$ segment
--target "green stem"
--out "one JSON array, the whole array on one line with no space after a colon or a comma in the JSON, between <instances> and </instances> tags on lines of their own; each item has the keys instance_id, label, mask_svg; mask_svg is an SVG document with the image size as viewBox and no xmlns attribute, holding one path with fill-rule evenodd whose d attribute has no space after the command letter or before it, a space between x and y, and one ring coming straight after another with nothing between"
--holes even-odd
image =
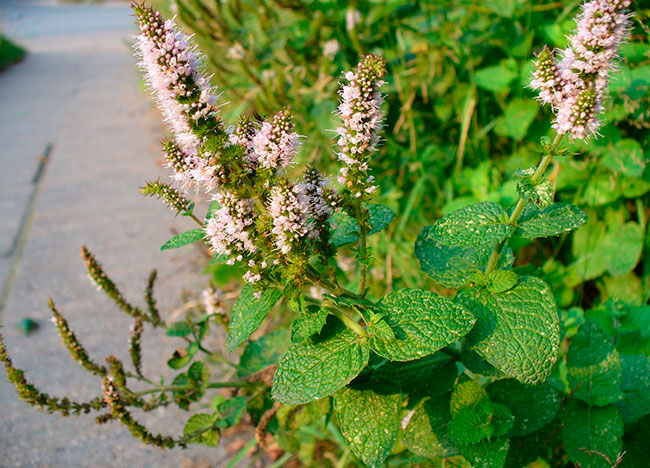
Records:
<instances>
[{"instance_id":1,"label":"green stem","mask_svg":"<svg viewBox=\"0 0 650 468\"><path fill-rule=\"evenodd\" d=\"M196 222L199 226L203 228L204 227L204 223L194 215L190 213L188 213L188 216Z\"/></svg>"},{"instance_id":2,"label":"green stem","mask_svg":"<svg viewBox=\"0 0 650 468\"><path fill-rule=\"evenodd\" d=\"M362 299L362 297L338 285L333 283L327 279L311 265L308 265L306 272L307 276L313 283L318 285L322 287L332 293L338 296L342 296L347 297L354 299Z\"/></svg>"},{"instance_id":3,"label":"green stem","mask_svg":"<svg viewBox=\"0 0 650 468\"><path fill-rule=\"evenodd\" d=\"M360 271L360 275L358 295L362 297L365 295L366 291L367 273L368 268L367 261L368 263L367 244L366 240L367 234L367 211L362 207L361 202L358 202L356 208L360 236L359 237L359 249Z\"/></svg>"},{"instance_id":4,"label":"green stem","mask_svg":"<svg viewBox=\"0 0 650 468\"><path fill-rule=\"evenodd\" d=\"M552 160L554 154L557 150L562 140L563 135L557 133L548 151L541 160L536 170L530 179L531 183L533 184L537 184L546 171ZM507 237L495 247L489 259L486 269L486 274L490 274L496 267L504 246L508 239ZM508 225L512 226L516 226L519 218L528 201L520 197L508 221Z\"/></svg>"},{"instance_id":5,"label":"green stem","mask_svg":"<svg viewBox=\"0 0 650 468\"><path fill-rule=\"evenodd\" d=\"M336 316L343 321L346 326L352 330L357 334L362 337L367 337L367 334L364 328L360 325L352 318L349 316L342 310L333 306L328 309L332 312L332 314Z\"/></svg>"}]
</instances>

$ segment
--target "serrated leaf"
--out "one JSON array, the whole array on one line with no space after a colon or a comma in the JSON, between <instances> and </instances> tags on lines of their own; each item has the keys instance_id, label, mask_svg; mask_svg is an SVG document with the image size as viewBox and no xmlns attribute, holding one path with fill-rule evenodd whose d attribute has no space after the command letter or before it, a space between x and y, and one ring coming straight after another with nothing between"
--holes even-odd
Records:
<instances>
[{"instance_id":1,"label":"serrated leaf","mask_svg":"<svg viewBox=\"0 0 650 468\"><path fill-rule=\"evenodd\" d=\"M218 446L219 442L219 432L215 429L210 429L214 424L214 415L201 413L193 415L189 418L184 427L183 432L184 436L189 438L188 442L214 447ZM200 433L192 437L188 437L194 433L198 433L199 431Z\"/></svg>"},{"instance_id":2,"label":"serrated leaf","mask_svg":"<svg viewBox=\"0 0 650 468\"><path fill-rule=\"evenodd\" d=\"M354 454L371 468L379 468L390 453L397 437L400 424L401 394L381 395L369 390L357 390L345 387L334 396L334 407L339 427L343 435L347 440Z\"/></svg>"},{"instance_id":3,"label":"serrated leaf","mask_svg":"<svg viewBox=\"0 0 650 468\"><path fill-rule=\"evenodd\" d=\"M256 291L252 285L246 284L242 289L238 298L233 307L232 315L228 332L226 344L229 351L236 349L241 344L248 339L251 334L256 330L281 296L280 290L271 289L263 291L258 299L255 295Z\"/></svg>"},{"instance_id":4,"label":"serrated leaf","mask_svg":"<svg viewBox=\"0 0 650 468\"><path fill-rule=\"evenodd\" d=\"M238 374L241 376L250 375L278 362L286 349L289 339L287 329L278 329L261 337L260 339L249 342L241 356L239 366Z\"/></svg>"},{"instance_id":5,"label":"serrated leaf","mask_svg":"<svg viewBox=\"0 0 650 468\"><path fill-rule=\"evenodd\" d=\"M567 356L567 374L569 385L575 398L582 400L591 405L604 406L619 401L622 397L621 387L622 369L620 357L614 346L610 337L605 334L595 322L586 321L578 330L571 343Z\"/></svg>"},{"instance_id":6,"label":"serrated leaf","mask_svg":"<svg viewBox=\"0 0 650 468\"><path fill-rule=\"evenodd\" d=\"M499 293L507 291L516 285L518 279L518 275L512 271L506 270L496 270L491 272L487 279L488 280L486 287L489 291L495 293Z\"/></svg>"},{"instance_id":7,"label":"serrated leaf","mask_svg":"<svg viewBox=\"0 0 650 468\"><path fill-rule=\"evenodd\" d=\"M333 229L330 239L330 243L335 247L340 247L358 241L359 237L359 229L358 224L355 219L342 212L337 212L329 219ZM395 216L395 213L389 208L380 204L369 204L367 208L369 212L369 217L368 221L370 228L368 236L379 232L389 225Z\"/></svg>"},{"instance_id":8,"label":"serrated leaf","mask_svg":"<svg viewBox=\"0 0 650 468\"><path fill-rule=\"evenodd\" d=\"M454 445L449 439L447 435L447 429L451 416L449 410L449 402L448 397L441 397L433 399L428 399L418 406L413 412L404 431L403 441L409 450L415 454L429 458L436 457L448 457L456 452Z\"/></svg>"},{"instance_id":9,"label":"serrated leaf","mask_svg":"<svg viewBox=\"0 0 650 468\"><path fill-rule=\"evenodd\" d=\"M492 436L494 430L491 424L493 413L492 405L487 400L484 404L478 405L474 408L463 408L453 415L448 428L448 434L449 438L459 445L468 444L473 444Z\"/></svg>"},{"instance_id":10,"label":"serrated leaf","mask_svg":"<svg viewBox=\"0 0 650 468\"><path fill-rule=\"evenodd\" d=\"M613 466L622 448L623 422L616 408L611 406L600 408L594 408L574 400L567 407L563 415L562 439L566 453L570 460L578 464L583 468L609 468Z\"/></svg>"},{"instance_id":11,"label":"serrated leaf","mask_svg":"<svg viewBox=\"0 0 650 468\"><path fill-rule=\"evenodd\" d=\"M189 335L192 331L191 326L186 322L176 322L167 327L166 334L168 336L178 336L180 337Z\"/></svg>"},{"instance_id":12,"label":"serrated leaf","mask_svg":"<svg viewBox=\"0 0 650 468\"><path fill-rule=\"evenodd\" d=\"M443 245L437 237L433 226L427 226L422 229L415 243L415 254L419 261L421 269L427 273L437 282L447 287L454 288L460 287L467 282L470 273L479 270L484 270L488 262L492 248L487 248L480 250L471 247L465 248ZM510 266L514 259L511 248L504 248L499 261L499 268L506 268Z\"/></svg>"},{"instance_id":13,"label":"serrated leaf","mask_svg":"<svg viewBox=\"0 0 650 468\"><path fill-rule=\"evenodd\" d=\"M246 409L247 402L247 398L243 396L235 396L224 401L217 406L217 411L219 412L220 418L217 424L221 429L226 429L235 425L241 420Z\"/></svg>"},{"instance_id":14,"label":"serrated leaf","mask_svg":"<svg viewBox=\"0 0 650 468\"><path fill-rule=\"evenodd\" d=\"M517 228L517 234L527 239L531 239L554 236L577 229L582 226L587 222L587 216L581 209L571 204L559 203L554 203L544 210L535 212L532 216L520 223Z\"/></svg>"},{"instance_id":15,"label":"serrated leaf","mask_svg":"<svg viewBox=\"0 0 650 468\"><path fill-rule=\"evenodd\" d=\"M539 110L539 105L534 100L521 98L516 98L509 101L503 116L499 119L495 127L495 132L500 136L513 138L514 140L519 141L525 136L530 125L536 117Z\"/></svg>"},{"instance_id":16,"label":"serrated leaf","mask_svg":"<svg viewBox=\"0 0 650 468\"><path fill-rule=\"evenodd\" d=\"M275 374L272 392L273 398L282 403L291 405L304 404L331 395L354 379L368 363L369 355L369 349L366 343L354 332L345 327L337 319L331 318L321 334L298 344L292 344L284 355Z\"/></svg>"},{"instance_id":17,"label":"serrated leaf","mask_svg":"<svg viewBox=\"0 0 650 468\"><path fill-rule=\"evenodd\" d=\"M621 390L623 391L624 399L615 403L625 424L630 423L635 421L650 413L650 357L645 355L621 355L622 369L622 377Z\"/></svg>"},{"instance_id":18,"label":"serrated leaf","mask_svg":"<svg viewBox=\"0 0 650 468\"><path fill-rule=\"evenodd\" d=\"M198 228L196 229L189 230L179 234L168 241L161 247L161 251L178 248L183 246L200 240L205 237L205 233L203 229Z\"/></svg>"},{"instance_id":19,"label":"serrated leaf","mask_svg":"<svg viewBox=\"0 0 650 468\"><path fill-rule=\"evenodd\" d=\"M469 332L476 321L471 314L450 300L439 296L434 293L417 289L401 289L388 294L378 303L376 311L383 317L377 325L372 324L368 326L369 346L378 354L394 361L407 361L420 358L433 353L447 345L457 341ZM382 322L388 325L392 331L391 334L381 332L380 326Z\"/></svg>"},{"instance_id":20,"label":"serrated leaf","mask_svg":"<svg viewBox=\"0 0 650 468\"><path fill-rule=\"evenodd\" d=\"M190 366L187 372L187 377L194 382L197 387L202 387L208 384L210 375L210 371L208 367L203 362L197 361Z\"/></svg>"},{"instance_id":21,"label":"serrated leaf","mask_svg":"<svg viewBox=\"0 0 650 468\"><path fill-rule=\"evenodd\" d=\"M484 440L476 444L460 446L459 448L461 453L467 461L471 464L473 468L502 468L505 464L510 445L509 439L505 438L495 438L497 439Z\"/></svg>"},{"instance_id":22,"label":"serrated leaf","mask_svg":"<svg viewBox=\"0 0 650 468\"><path fill-rule=\"evenodd\" d=\"M447 246L465 248L471 247L477 249L490 248L510 236L514 228L508 224L509 216L500 204L492 202L481 202L473 204L452 212L437 221L433 226L433 233L439 243Z\"/></svg>"},{"instance_id":23,"label":"serrated leaf","mask_svg":"<svg viewBox=\"0 0 650 468\"><path fill-rule=\"evenodd\" d=\"M452 415L457 414L462 408L472 408L489 401L489 396L486 390L473 380L464 380L457 384L452 394L450 402L450 410Z\"/></svg>"},{"instance_id":24,"label":"serrated leaf","mask_svg":"<svg viewBox=\"0 0 650 468\"><path fill-rule=\"evenodd\" d=\"M528 179L518 182L517 187L517 191L521 198L531 203L534 203L538 208L543 209L547 208L552 203L553 197L553 187L550 181L546 179L536 184L534 184Z\"/></svg>"},{"instance_id":25,"label":"serrated leaf","mask_svg":"<svg viewBox=\"0 0 650 468\"><path fill-rule=\"evenodd\" d=\"M507 406L515 418L513 426L510 432L511 436L523 436L535 432L553 420L560 411L561 400L558 394L551 386L546 383L537 386L525 385L513 379L497 380L486 388L492 403L501 404Z\"/></svg>"},{"instance_id":26,"label":"serrated leaf","mask_svg":"<svg viewBox=\"0 0 650 468\"><path fill-rule=\"evenodd\" d=\"M304 341L313 335L319 333L325 324L329 312L327 308L322 308L314 306L315 310L309 307L294 320L291 325L291 341L295 343L299 343Z\"/></svg>"},{"instance_id":27,"label":"serrated leaf","mask_svg":"<svg viewBox=\"0 0 650 468\"><path fill-rule=\"evenodd\" d=\"M516 286L508 291L500 293L491 293L481 288L469 288L458 293L457 300L477 317L476 324L468 336L468 344L490 363L505 374L525 383L536 384L544 381L548 376L557 357L560 338L559 319L554 297L548 285L540 279L527 276L521 276Z\"/></svg>"}]
</instances>

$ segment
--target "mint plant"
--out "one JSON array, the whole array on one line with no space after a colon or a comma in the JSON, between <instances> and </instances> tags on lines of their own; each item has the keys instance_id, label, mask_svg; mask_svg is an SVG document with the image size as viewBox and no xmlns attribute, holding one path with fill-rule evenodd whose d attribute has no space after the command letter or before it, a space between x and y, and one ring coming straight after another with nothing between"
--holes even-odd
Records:
<instances>
[{"instance_id":1,"label":"mint plant","mask_svg":"<svg viewBox=\"0 0 650 468\"><path fill-rule=\"evenodd\" d=\"M270 438L305 466L334 466L320 448L330 439L338 442L336 466L354 465L350 452L365 466L429 466L522 467L540 458L556 467L574 463L583 467L644 466L643 435L650 435L650 358L647 306L612 299L587 311L579 309L560 310L542 271L516 262L516 239L532 240L565 234L584 226L588 217L577 205L553 202L554 186L548 172L557 159L570 158L564 142L597 137L607 86L617 53L628 32L628 0L594 0L584 4L568 47L562 51L541 50L531 85L554 111L553 136L541 138L538 165L516 171L518 200L511 208L495 202L474 203L451 212L422 230L413 249L421 267L436 284L435 291L415 288L389 289L379 298L369 288L373 258L367 239L389 226L396 213L372 201L378 187L371 171L382 129L382 87L387 75L386 61L374 54L365 55L355 69L345 74L340 93L335 149L340 165L336 188L311 164L295 179L293 162L301 143L288 108L264 118L242 117L230 128L222 121L217 95L199 66L202 58L186 34L147 5L132 5L141 30L135 46L142 70L174 137L163 145L177 188L159 181L147 183L141 192L159 198L198 226L169 240L163 250L203 241L215 255L211 262L241 269L244 285L231 309L217 290L205 290L205 302L183 320L166 324L153 296L156 273L151 274L145 293L145 308L131 305L86 247L81 250L91 280L134 320L129 339L130 366L110 355L103 365L93 360L50 300L54 321L65 345L79 364L102 380L102 395L87 403L55 398L37 389L13 365L2 342L0 356L20 396L30 404L66 415L98 410L97 422L119 421L144 442L166 448L193 443L215 446L224 430L246 420L256 425L257 444L264 449ZM169 384L142 373L141 351L144 326L161 327L188 344L169 358L168 365L179 372ZM133 410L151 410L172 404L191 411L182 436L160 434L139 424ZM229 352L246 345L237 363L210 349L205 338L215 326L225 328ZM202 217L185 195L188 189L204 190L213 200ZM236 370L236 379L212 380L209 363L216 360ZM201 404L215 388L232 388L232 397L215 396L210 405ZM253 335L272 316L278 328L263 335Z\"/></svg>"}]
</instances>

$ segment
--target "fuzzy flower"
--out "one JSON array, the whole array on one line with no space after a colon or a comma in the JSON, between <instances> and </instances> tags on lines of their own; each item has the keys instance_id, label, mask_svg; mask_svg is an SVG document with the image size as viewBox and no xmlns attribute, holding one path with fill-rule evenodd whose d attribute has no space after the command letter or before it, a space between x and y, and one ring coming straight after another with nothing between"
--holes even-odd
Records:
<instances>
[{"instance_id":1,"label":"fuzzy flower","mask_svg":"<svg viewBox=\"0 0 650 468\"><path fill-rule=\"evenodd\" d=\"M195 154L203 136L220 127L219 119L217 114L216 97L207 77L200 73L199 68L202 58L196 50L189 37L180 31L173 20L164 20L159 13L148 6L133 4L133 9L138 20L141 33L136 38L135 48L141 59L139 64L145 73L146 80L156 96L159 107L175 135L176 140L181 149L191 154Z\"/></svg>"},{"instance_id":2,"label":"fuzzy flower","mask_svg":"<svg viewBox=\"0 0 650 468\"><path fill-rule=\"evenodd\" d=\"M343 125L337 129L339 153L338 158L344 164L339 173L338 180L356 198L360 198L365 195L373 192L377 187L373 186L374 179L368 175L370 155L375 152L380 139L378 134L382 127L383 115L380 108L383 99L379 89L384 83L383 78L386 73L385 61L377 56L372 54L363 58L356 70L346 73L345 77L349 83L342 86L340 93L342 99L339 107L339 113L343 121Z\"/></svg>"},{"instance_id":3,"label":"fuzzy flower","mask_svg":"<svg viewBox=\"0 0 650 468\"><path fill-rule=\"evenodd\" d=\"M252 148L251 161L263 168L270 169L280 169L289 165L294 158L297 152L298 141L299 135L293 131L294 125L291 121L291 113L287 110L283 110L274 115L271 122L267 121L263 122L261 128L253 137L251 143Z\"/></svg>"},{"instance_id":4,"label":"fuzzy flower","mask_svg":"<svg viewBox=\"0 0 650 468\"><path fill-rule=\"evenodd\" d=\"M339 42L335 39L331 39L331 40L326 41L323 47L323 55L327 57L332 58L340 51L340 46Z\"/></svg>"},{"instance_id":5,"label":"fuzzy flower","mask_svg":"<svg viewBox=\"0 0 650 468\"><path fill-rule=\"evenodd\" d=\"M229 256L228 264L233 264L237 261L241 261L256 253L258 249L254 242L252 234L256 214L253 201L249 199L238 199L233 193L224 191L217 194L214 198L221 206L207 222L205 229L207 239L217 254Z\"/></svg>"},{"instance_id":6,"label":"fuzzy flower","mask_svg":"<svg viewBox=\"0 0 650 468\"><path fill-rule=\"evenodd\" d=\"M184 186L188 185L193 180L192 171L196 169L197 165L197 160L196 156L190 154L180 148L176 142L168 140L163 142L163 146L167 161L167 167L171 168L173 171L172 179Z\"/></svg>"},{"instance_id":7,"label":"fuzzy flower","mask_svg":"<svg viewBox=\"0 0 650 468\"><path fill-rule=\"evenodd\" d=\"M147 196L154 196L162 200L174 211L178 214L178 213L186 211L189 207L190 201L186 199L174 188L167 184L157 181L155 182L148 182L145 186L141 188L141 193Z\"/></svg>"},{"instance_id":8,"label":"fuzzy flower","mask_svg":"<svg viewBox=\"0 0 650 468\"><path fill-rule=\"evenodd\" d=\"M302 181L296 185L295 189L301 204L306 207L310 219L308 228L309 232L309 237L313 238L320 237L328 232L328 220L337 204L338 197L335 191L327 188L328 179L321 176L321 175L314 167L307 167Z\"/></svg>"},{"instance_id":9,"label":"fuzzy flower","mask_svg":"<svg viewBox=\"0 0 650 468\"><path fill-rule=\"evenodd\" d=\"M268 213L272 219L272 232L274 239L274 244L281 253L285 255L299 246L302 240L314 236L309 221L309 205L296 187L292 187L288 182L283 184L275 186L272 190L268 207Z\"/></svg>"},{"instance_id":10,"label":"fuzzy flower","mask_svg":"<svg viewBox=\"0 0 650 468\"><path fill-rule=\"evenodd\" d=\"M207 315L219 315L224 314L225 310L223 303L221 290L210 287L202 291L201 300Z\"/></svg>"},{"instance_id":11,"label":"fuzzy flower","mask_svg":"<svg viewBox=\"0 0 650 468\"><path fill-rule=\"evenodd\" d=\"M531 87L540 91L539 98L542 102L550 104L557 116L553 126L559 134L568 134L571 139L586 139L597 133L600 123L597 117L602 110L602 102L609 80L609 76L617 58L619 46L628 35L630 15L625 11L630 5L630 0L592 0L584 4L576 20L577 25L576 30L569 40L569 47L559 53L559 61L547 49L541 53L536 63L537 67Z\"/></svg>"}]
</instances>

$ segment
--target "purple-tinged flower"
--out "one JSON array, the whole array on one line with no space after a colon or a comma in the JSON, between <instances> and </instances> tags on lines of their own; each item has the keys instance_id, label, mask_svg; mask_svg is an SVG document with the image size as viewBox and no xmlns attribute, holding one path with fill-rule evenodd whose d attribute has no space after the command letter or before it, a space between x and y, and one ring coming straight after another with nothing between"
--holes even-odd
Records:
<instances>
[{"instance_id":1,"label":"purple-tinged flower","mask_svg":"<svg viewBox=\"0 0 650 468\"><path fill-rule=\"evenodd\" d=\"M383 77L387 74L384 60L373 54L366 56L358 65L356 70L346 73L345 77L349 83L342 86L340 93L342 99L339 107L339 114L343 121L343 125L337 129L338 139L337 143L339 148L338 158L344 165L339 172L338 181L357 199L373 192L377 188L373 185L374 179L368 175L370 155L375 152L380 139L379 132L382 127L383 115L380 108L384 98L379 91L380 86L384 84Z\"/></svg>"},{"instance_id":2,"label":"purple-tinged flower","mask_svg":"<svg viewBox=\"0 0 650 468\"><path fill-rule=\"evenodd\" d=\"M295 190L302 205L306 207L310 219L308 228L309 232L308 236L311 238L319 237L328 232L328 220L337 204L338 200L338 195L334 190L327 188L328 179L323 177L314 167L308 167L305 172L302 181L296 185Z\"/></svg>"},{"instance_id":3,"label":"purple-tinged flower","mask_svg":"<svg viewBox=\"0 0 650 468\"><path fill-rule=\"evenodd\" d=\"M253 137L251 143L252 147L251 158L251 162L263 168L277 170L288 166L296 156L299 136L294 130L294 125L291 120L292 116L288 110L284 110L275 114L270 122L268 121L263 122L261 128Z\"/></svg>"},{"instance_id":4,"label":"purple-tinged flower","mask_svg":"<svg viewBox=\"0 0 650 468\"><path fill-rule=\"evenodd\" d=\"M218 115L217 98L214 94L208 78L198 70L202 59L188 36L181 32L173 20L164 20L159 13L148 6L133 4L133 8L139 23L141 33L136 38L135 48L141 59L139 65L143 70L149 85L153 90L164 117L173 131L178 145L185 151L193 155L196 154L197 148L206 134L219 128L220 124Z\"/></svg>"},{"instance_id":5,"label":"purple-tinged flower","mask_svg":"<svg viewBox=\"0 0 650 468\"><path fill-rule=\"evenodd\" d=\"M215 195L214 200L220 204L221 208L214 212L213 216L208 220L205 229L207 239L217 254L229 257L228 264L233 264L237 261L242 262L258 251L258 247L254 244L254 223L257 216L253 201L249 199L239 199L232 192L223 191Z\"/></svg>"},{"instance_id":6,"label":"purple-tinged flower","mask_svg":"<svg viewBox=\"0 0 650 468\"><path fill-rule=\"evenodd\" d=\"M559 134L568 134L571 139L586 139L597 133L600 123L597 117L602 110L602 102L609 80L609 76L617 58L620 45L628 35L630 14L625 11L630 5L630 0L592 0L584 4L576 20L577 24L576 30L569 40L570 46L559 53L559 61L547 49L541 53L536 63L537 68L530 86L540 91L539 98L542 102L551 104L556 115L553 126Z\"/></svg>"},{"instance_id":7,"label":"purple-tinged flower","mask_svg":"<svg viewBox=\"0 0 650 468\"><path fill-rule=\"evenodd\" d=\"M305 197L301 196L300 191L295 187L286 182L272 188L268 208L268 213L272 220L272 231L274 244L281 254L286 255L293 250L299 247L303 240L313 235L312 227L309 221L309 206Z\"/></svg>"}]
</instances>

